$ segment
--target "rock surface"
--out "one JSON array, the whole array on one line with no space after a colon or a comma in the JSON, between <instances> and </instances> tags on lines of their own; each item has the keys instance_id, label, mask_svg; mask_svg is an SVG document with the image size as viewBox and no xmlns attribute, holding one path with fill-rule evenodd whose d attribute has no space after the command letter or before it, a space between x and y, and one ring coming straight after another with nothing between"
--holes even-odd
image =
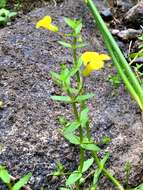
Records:
<instances>
[{"instance_id":1,"label":"rock surface","mask_svg":"<svg viewBox=\"0 0 143 190\"><path fill-rule=\"evenodd\" d=\"M113 35L117 36L118 37L122 40L124 41L128 41L132 40L137 39L137 37L141 34L142 34L143 31L141 30L137 30L130 28L129 29L118 31L120 30L114 29L111 31Z\"/></svg>"},{"instance_id":2,"label":"rock surface","mask_svg":"<svg viewBox=\"0 0 143 190\"><path fill-rule=\"evenodd\" d=\"M143 1L140 2L129 10L126 14L125 17L125 22L131 26L138 28L140 28L141 25L143 25Z\"/></svg>"},{"instance_id":3,"label":"rock surface","mask_svg":"<svg viewBox=\"0 0 143 190\"><path fill-rule=\"evenodd\" d=\"M42 186L47 190L58 190L62 180L48 180L47 175L55 169L56 161L59 160L68 168L72 170L76 169L78 157L76 148L68 144L62 137L59 132L59 124L57 118L61 115L71 118L70 106L51 101L49 97L54 94L61 94L60 90L52 81L50 75L50 70L59 70L61 61L70 63L72 58L68 50L64 49L57 44L59 38L56 34L50 33L42 29L38 30L35 29L35 24L39 19L48 14L54 18L56 24L60 25L61 31L69 31L65 26L62 18L65 16L75 18L82 18L84 23L83 35L90 45L87 49L104 52L106 51L101 40L100 35L96 28L88 10L81 1L69 0L57 7L51 7L47 6L36 9L22 18L18 19L14 25L0 30L0 99L4 101L5 108L0 111L0 162L7 165L13 176L22 175L32 170L33 176L29 184L33 190L39 190ZM109 74L115 73L115 68L108 67L108 63L104 70L92 74L87 81L87 91L91 91L97 94L90 103L89 101L89 107L91 111L90 116L92 120L91 125L93 138L99 142L103 137L108 136L112 139L110 144L103 148L111 152L111 158L108 165L109 168L124 184L125 180L124 166L127 161L131 162L132 168L130 179L130 185L136 185L142 181L143 151L143 128L141 118L140 111L135 102L132 100L122 84L119 89L114 89L107 80ZM106 179L99 189L112 190L116 189L110 184L108 184ZM99 7L103 7L102 1L95 1Z\"/></svg>"}]
</instances>

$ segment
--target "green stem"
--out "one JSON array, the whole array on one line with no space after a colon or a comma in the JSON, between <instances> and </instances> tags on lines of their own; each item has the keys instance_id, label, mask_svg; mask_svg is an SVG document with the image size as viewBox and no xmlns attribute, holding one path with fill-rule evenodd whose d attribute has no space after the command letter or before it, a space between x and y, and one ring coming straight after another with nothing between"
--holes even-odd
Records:
<instances>
[{"instance_id":1,"label":"green stem","mask_svg":"<svg viewBox=\"0 0 143 190\"><path fill-rule=\"evenodd\" d=\"M125 73L129 81L132 86L132 88L138 96L140 100L140 106L143 111L143 90L140 85L139 82L136 77L134 73L129 65L126 60L113 37L107 27L100 15L98 10L92 0L88 0L87 3L87 4L91 11L99 28L102 35L106 41L106 46L108 42L108 44L113 51L114 51L114 56L115 54L117 58L118 57L119 64L121 68ZM127 83L126 85L128 85ZM127 87L128 89L128 86Z\"/></svg>"},{"instance_id":2,"label":"green stem","mask_svg":"<svg viewBox=\"0 0 143 190\"><path fill-rule=\"evenodd\" d=\"M81 172L83 167L84 161L84 150L81 146L80 149L80 170ZM77 107L75 102L73 100L72 105L73 110L76 120L79 121L80 117L79 119L79 115ZM79 128L80 142L81 144L83 141L83 131L81 125ZM76 186L77 190L79 190L80 182L79 180L76 184ZM72 95L68 89L67 92L69 96L69 98L70 96L72 100L73 99Z\"/></svg>"},{"instance_id":3,"label":"green stem","mask_svg":"<svg viewBox=\"0 0 143 190\"><path fill-rule=\"evenodd\" d=\"M96 163L100 169L101 167L103 172L104 172L105 176L107 176L114 185L120 190L124 190L123 186L122 186L118 180L105 168L103 166L103 169L100 163L100 161L98 157L96 152L92 152L94 158Z\"/></svg>"},{"instance_id":4,"label":"green stem","mask_svg":"<svg viewBox=\"0 0 143 190\"><path fill-rule=\"evenodd\" d=\"M7 183L8 190L12 190L12 187L10 183L8 185Z\"/></svg>"},{"instance_id":5,"label":"green stem","mask_svg":"<svg viewBox=\"0 0 143 190\"><path fill-rule=\"evenodd\" d=\"M73 43L73 51L74 65L76 68L77 64L77 36L74 36ZM79 70L76 74L78 85L80 82L80 75Z\"/></svg>"},{"instance_id":6,"label":"green stem","mask_svg":"<svg viewBox=\"0 0 143 190\"><path fill-rule=\"evenodd\" d=\"M74 36L73 45L73 50L74 64L75 68L77 65L77 47L76 49L77 45L77 36ZM80 171L82 171L84 160L84 149L80 147ZM76 103L72 103L73 108L76 119L79 120L78 109L77 111ZM80 140L81 145L83 141L83 131L81 125L79 128ZM80 82L80 75L79 70L76 74L77 80L78 86Z\"/></svg>"},{"instance_id":7,"label":"green stem","mask_svg":"<svg viewBox=\"0 0 143 190\"><path fill-rule=\"evenodd\" d=\"M82 171L84 160L84 149L80 147L80 171ZM76 119L79 120L78 109L77 111L76 103L72 103L73 110L75 115ZM83 141L83 133L81 125L79 128L80 141L81 145Z\"/></svg>"}]
</instances>

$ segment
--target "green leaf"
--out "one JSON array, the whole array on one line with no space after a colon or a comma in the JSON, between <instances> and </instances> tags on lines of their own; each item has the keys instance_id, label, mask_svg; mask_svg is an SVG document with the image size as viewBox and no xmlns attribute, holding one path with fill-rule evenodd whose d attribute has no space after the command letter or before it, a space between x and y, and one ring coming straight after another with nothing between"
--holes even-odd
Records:
<instances>
[{"instance_id":1,"label":"green leaf","mask_svg":"<svg viewBox=\"0 0 143 190\"><path fill-rule=\"evenodd\" d=\"M6 18L1 16L0 17L0 22L2 22L6 20Z\"/></svg>"},{"instance_id":2,"label":"green leaf","mask_svg":"<svg viewBox=\"0 0 143 190\"><path fill-rule=\"evenodd\" d=\"M7 184L11 183L10 182L10 176L8 172L5 168L6 167L0 166L0 177L3 182Z\"/></svg>"},{"instance_id":3,"label":"green leaf","mask_svg":"<svg viewBox=\"0 0 143 190\"><path fill-rule=\"evenodd\" d=\"M140 49L142 49L143 48L143 44L142 44L137 47Z\"/></svg>"},{"instance_id":4,"label":"green leaf","mask_svg":"<svg viewBox=\"0 0 143 190\"><path fill-rule=\"evenodd\" d=\"M80 138L72 133L64 133L64 137L71 143L77 145L81 144L80 143Z\"/></svg>"},{"instance_id":5,"label":"green leaf","mask_svg":"<svg viewBox=\"0 0 143 190\"><path fill-rule=\"evenodd\" d=\"M8 16L10 12L9 10L3 8L1 9L0 10L0 16L7 17L8 17Z\"/></svg>"},{"instance_id":6,"label":"green leaf","mask_svg":"<svg viewBox=\"0 0 143 190\"><path fill-rule=\"evenodd\" d=\"M142 52L132 53L128 56L132 59L134 59L136 56L136 58L141 57L143 57L143 52L141 51Z\"/></svg>"},{"instance_id":7,"label":"green leaf","mask_svg":"<svg viewBox=\"0 0 143 190\"><path fill-rule=\"evenodd\" d=\"M82 148L87 150L99 152L100 150L100 148L96 145L93 143L84 143L80 145Z\"/></svg>"},{"instance_id":8,"label":"green leaf","mask_svg":"<svg viewBox=\"0 0 143 190\"><path fill-rule=\"evenodd\" d=\"M58 41L59 44L67 48L72 48L72 45L69 43L64 42L62 41Z\"/></svg>"},{"instance_id":9,"label":"green leaf","mask_svg":"<svg viewBox=\"0 0 143 190\"><path fill-rule=\"evenodd\" d=\"M100 168L97 168L95 171L93 181L93 185L96 185L99 180L99 178L101 174L105 164L106 164L107 161L109 157L109 153L108 152L100 162Z\"/></svg>"},{"instance_id":10,"label":"green leaf","mask_svg":"<svg viewBox=\"0 0 143 190\"><path fill-rule=\"evenodd\" d=\"M68 68L63 68L61 73L60 76L61 80L68 85L70 82L70 72Z\"/></svg>"},{"instance_id":11,"label":"green leaf","mask_svg":"<svg viewBox=\"0 0 143 190\"><path fill-rule=\"evenodd\" d=\"M67 25L73 29L76 29L77 26L76 21L73 20L68 18L64 17L64 21L65 21Z\"/></svg>"},{"instance_id":12,"label":"green leaf","mask_svg":"<svg viewBox=\"0 0 143 190\"><path fill-rule=\"evenodd\" d=\"M61 176L61 172L60 171L56 171L54 172L53 172L49 175L54 176Z\"/></svg>"},{"instance_id":13,"label":"green leaf","mask_svg":"<svg viewBox=\"0 0 143 190\"><path fill-rule=\"evenodd\" d=\"M14 17L18 14L15 12L10 12L8 16L9 18Z\"/></svg>"},{"instance_id":14,"label":"green leaf","mask_svg":"<svg viewBox=\"0 0 143 190\"><path fill-rule=\"evenodd\" d=\"M6 6L7 0L0 0L0 8L4 8Z\"/></svg>"},{"instance_id":15,"label":"green leaf","mask_svg":"<svg viewBox=\"0 0 143 190\"><path fill-rule=\"evenodd\" d=\"M87 122L88 122L89 119L88 116L89 109L87 108L86 108L81 112L80 117L80 122L83 128L84 127L85 127Z\"/></svg>"},{"instance_id":16,"label":"green leaf","mask_svg":"<svg viewBox=\"0 0 143 190\"><path fill-rule=\"evenodd\" d=\"M88 93L90 94L78 96L76 99L77 103L78 102L84 101L90 99L94 96L96 95L92 93Z\"/></svg>"},{"instance_id":17,"label":"green leaf","mask_svg":"<svg viewBox=\"0 0 143 190\"><path fill-rule=\"evenodd\" d=\"M71 189L67 188L61 187L60 190L69 190Z\"/></svg>"},{"instance_id":18,"label":"green leaf","mask_svg":"<svg viewBox=\"0 0 143 190\"><path fill-rule=\"evenodd\" d=\"M96 186L92 186L90 190L97 190L97 187Z\"/></svg>"},{"instance_id":19,"label":"green leaf","mask_svg":"<svg viewBox=\"0 0 143 190\"><path fill-rule=\"evenodd\" d=\"M71 77L75 75L80 68L82 64L82 61L83 60L79 59L77 64L76 67L75 67L71 70L69 74L70 76Z\"/></svg>"},{"instance_id":20,"label":"green leaf","mask_svg":"<svg viewBox=\"0 0 143 190\"><path fill-rule=\"evenodd\" d=\"M81 31L82 27L82 23L79 23L76 28L75 31L76 34L79 34Z\"/></svg>"},{"instance_id":21,"label":"green leaf","mask_svg":"<svg viewBox=\"0 0 143 190\"><path fill-rule=\"evenodd\" d=\"M50 72L51 75L53 79L60 80L60 75L54 72Z\"/></svg>"},{"instance_id":22,"label":"green leaf","mask_svg":"<svg viewBox=\"0 0 143 190\"><path fill-rule=\"evenodd\" d=\"M131 189L129 190L143 190L143 184L140 184L138 187Z\"/></svg>"},{"instance_id":23,"label":"green leaf","mask_svg":"<svg viewBox=\"0 0 143 190\"><path fill-rule=\"evenodd\" d=\"M82 173L86 172L92 165L94 161L94 158L90 158L92 159L89 159L85 161L84 162L82 170Z\"/></svg>"},{"instance_id":24,"label":"green leaf","mask_svg":"<svg viewBox=\"0 0 143 190\"><path fill-rule=\"evenodd\" d=\"M66 186L68 186L72 185L82 177L82 174L78 171L74 171L68 178L66 181Z\"/></svg>"},{"instance_id":25,"label":"green leaf","mask_svg":"<svg viewBox=\"0 0 143 190\"><path fill-rule=\"evenodd\" d=\"M103 137L102 141L101 142L102 145L105 145L110 143L111 142L111 138L109 137L105 137L107 136Z\"/></svg>"},{"instance_id":26,"label":"green leaf","mask_svg":"<svg viewBox=\"0 0 143 190\"><path fill-rule=\"evenodd\" d=\"M74 122L69 125L64 129L64 133L71 133L75 131L75 130L79 128L80 124L80 123L76 121Z\"/></svg>"},{"instance_id":27,"label":"green leaf","mask_svg":"<svg viewBox=\"0 0 143 190\"><path fill-rule=\"evenodd\" d=\"M67 102L71 102L71 101L70 97L66 96L51 96L52 101L53 100Z\"/></svg>"},{"instance_id":28,"label":"green leaf","mask_svg":"<svg viewBox=\"0 0 143 190\"><path fill-rule=\"evenodd\" d=\"M82 48L87 46L87 43L81 43L77 45L76 48Z\"/></svg>"},{"instance_id":29,"label":"green leaf","mask_svg":"<svg viewBox=\"0 0 143 190\"><path fill-rule=\"evenodd\" d=\"M30 173L20 179L12 188L12 190L19 190L28 182L32 175L32 173Z\"/></svg>"}]
</instances>

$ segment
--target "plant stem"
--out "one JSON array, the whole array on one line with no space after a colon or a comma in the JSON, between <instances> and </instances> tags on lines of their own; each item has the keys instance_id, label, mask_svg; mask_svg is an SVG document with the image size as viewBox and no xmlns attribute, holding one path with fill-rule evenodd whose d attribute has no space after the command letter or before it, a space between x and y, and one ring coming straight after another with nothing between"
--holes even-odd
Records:
<instances>
[{"instance_id":1,"label":"plant stem","mask_svg":"<svg viewBox=\"0 0 143 190\"><path fill-rule=\"evenodd\" d=\"M77 37L75 34L73 41L73 50L74 64L75 68L77 65ZM80 171L82 171L84 160L84 149L80 147ZM76 119L79 120L78 110L76 106L76 103L72 103L73 108ZM80 142L82 145L83 139L83 131L81 126L79 128ZM78 86L80 82L80 75L79 70L76 74L77 80Z\"/></svg>"},{"instance_id":2,"label":"plant stem","mask_svg":"<svg viewBox=\"0 0 143 190\"><path fill-rule=\"evenodd\" d=\"M80 171L82 171L84 160L84 149L80 147ZM76 103L72 103L73 110L75 115L76 119L79 120L78 109L77 111ZM81 125L79 128L80 140L81 145L83 141L83 133Z\"/></svg>"},{"instance_id":3,"label":"plant stem","mask_svg":"<svg viewBox=\"0 0 143 190\"><path fill-rule=\"evenodd\" d=\"M87 3L87 4L91 11L94 17L98 27L101 33L104 38L104 40L106 39L105 43L108 47L109 48L110 46L109 52L110 50L113 51L109 53L114 54L115 58L114 57L114 61L116 57L118 58L115 64L117 67L117 64L119 64L118 67L120 66L120 68L128 80L129 81L127 84L125 80L124 80L125 76L123 79L124 81L131 94L132 95L136 93L137 94L137 98L137 102L139 102L139 105L143 111L143 90L140 84L132 70L118 46L116 42L111 34L108 29L106 25L101 17L99 12L92 0L88 0ZM131 90L131 86L134 91L132 94ZM128 88L128 84L130 85ZM136 96L132 96L135 98Z\"/></svg>"},{"instance_id":4,"label":"plant stem","mask_svg":"<svg viewBox=\"0 0 143 190\"><path fill-rule=\"evenodd\" d=\"M116 187L120 190L124 190L123 186L122 186L118 180L105 168L103 166L102 170L104 173ZM102 167L100 163L100 161L98 157L96 152L93 151L92 153L96 163L100 169Z\"/></svg>"},{"instance_id":5,"label":"plant stem","mask_svg":"<svg viewBox=\"0 0 143 190\"><path fill-rule=\"evenodd\" d=\"M74 36L73 43L73 53L74 63L75 68L77 64L77 36ZM80 75L79 70L76 74L77 80L78 85L80 82Z\"/></svg>"},{"instance_id":6,"label":"plant stem","mask_svg":"<svg viewBox=\"0 0 143 190\"><path fill-rule=\"evenodd\" d=\"M8 190L12 190L12 187L10 183L8 185L7 183Z\"/></svg>"},{"instance_id":7,"label":"plant stem","mask_svg":"<svg viewBox=\"0 0 143 190\"><path fill-rule=\"evenodd\" d=\"M80 118L79 117L78 109L75 102L73 100L72 105L73 111L76 119L78 122ZM81 146L80 149L80 170L81 172L83 167L84 161L84 150ZM80 142L81 144L83 141L83 131L81 125L79 128ZM76 184L76 186L77 190L79 190L80 183L79 179ZM67 93L72 100L73 98L73 97L69 90L67 90Z\"/></svg>"}]
</instances>

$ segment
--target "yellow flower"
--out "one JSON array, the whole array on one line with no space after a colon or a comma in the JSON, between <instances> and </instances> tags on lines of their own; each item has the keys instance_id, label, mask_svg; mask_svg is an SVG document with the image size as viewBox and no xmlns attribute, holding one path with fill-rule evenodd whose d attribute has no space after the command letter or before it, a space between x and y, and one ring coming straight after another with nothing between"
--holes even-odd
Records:
<instances>
[{"instance_id":1,"label":"yellow flower","mask_svg":"<svg viewBox=\"0 0 143 190\"><path fill-rule=\"evenodd\" d=\"M49 16L45 16L44 18L37 22L36 27L37 28L43 27L44 28L53 32L58 32L58 27L53 25L52 24L52 18Z\"/></svg>"},{"instance_id":2,"label":"yellow flower","mask_svg":"<svg viewBox=\"0 0 143 190\"><path fill-rule=\"evenodd\" d=\"M98 70L104 67L104 61L110 60L110 57L108 55L104 54L99 54L95 52L86 52L82 54L81 58L85 67L85 68L82 73L84 77L86 77L90 75L90 73L94 71L94 70Z\"/></svg>"}]
</instances>

